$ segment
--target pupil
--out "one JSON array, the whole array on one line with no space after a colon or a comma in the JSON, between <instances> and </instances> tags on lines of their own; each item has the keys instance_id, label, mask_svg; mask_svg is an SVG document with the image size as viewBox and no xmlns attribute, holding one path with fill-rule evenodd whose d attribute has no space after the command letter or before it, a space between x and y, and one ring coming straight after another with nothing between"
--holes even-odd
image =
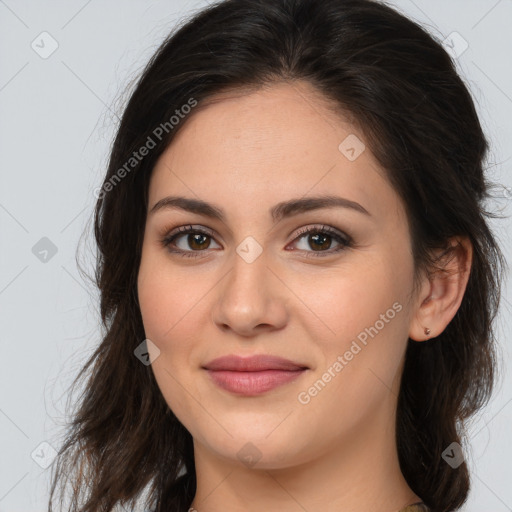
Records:
<instances>
[{"instance_id":1,"label":"pupil","mask_svg":"<svg viewBox=\"0 0 512 512\"><path fill-rule=\"evenodd\" d=\"M191 247L195 247L193 246L196 245L200 246L204 244L207 237L206 235L198 233L194 234L190 234L189 237L189 242ZM203 241L201 244L200 240L199 243L196 242L198 242L202 237ZM192 237L192 243L190 243L190 237ZM203 247L198 247L201 248Z\"/></svg>"},{"instance_id":2,"label":"pupil","mask_svg":"<svg viewBox=\"0 0 512 512\"><path fill-rule=\"evenodd\" d=\"M318 245L318 240L319 238L324 240L322 244L321 242L319 245L324 246L326 242L326 241L329 237L328 235L316 234L310 236L314 241L314 243ZM328 248L329 243L328 245L327 243L327 247L323 247L326 248Z\"/></svg>"}]
</instances>

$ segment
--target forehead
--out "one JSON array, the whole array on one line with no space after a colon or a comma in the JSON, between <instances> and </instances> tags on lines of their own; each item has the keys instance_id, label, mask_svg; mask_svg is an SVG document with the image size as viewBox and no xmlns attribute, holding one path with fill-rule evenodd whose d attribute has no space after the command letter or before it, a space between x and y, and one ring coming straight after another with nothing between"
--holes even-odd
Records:
<instances>
[{"instance_id":1,"label":"forehead","mask_svg":"<svg viewBox=\"0 0 512 512\"><path fill-rule=\"evenodd\" d=\"M309 85L301 83L285 83L250 91L230 91L212 97L197 107L183 123L172 142L160 158L152 173L149 202L150 206L167 194L181 193L185 195L233 203L236 197L245 210L265 209L278 202L294 197L323 194L338 194L361 203L374 215L383 219L391 214L405 215L400 200L387 179L383 170L366 145L363 135L349 118L333 111L328 101Z\"/></svg>"}]
</instances>

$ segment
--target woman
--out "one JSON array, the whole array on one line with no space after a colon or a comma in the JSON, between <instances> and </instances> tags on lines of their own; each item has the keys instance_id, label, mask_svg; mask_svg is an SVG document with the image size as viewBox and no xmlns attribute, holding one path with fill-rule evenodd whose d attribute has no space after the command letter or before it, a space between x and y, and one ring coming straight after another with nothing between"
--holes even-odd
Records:
<instances>
[{"instance_id":1,"label":"woman","mask_svg":"<svg viewBox=\"0 0 512 512\"><path fill-rule=\"evenodd\" d=\"M216 510L457 511L467 498L470 480L462 449L464 422L487 402L493 388L495 365L493 321L498 307L503 256L487 224L482 203L489 195L482 167L488 146L469 93L446 52L424 29L385 5L368 0L226 0L203 10L166 40L149 62L126 107L111 153L108 171L97 195L95 234L99 250L97 275L105 337L78 377L91 373L55 467L50 509L57 483L73 485L73 511L98 511L142 503L146 510L211 512Z\"/></svg>"}]
</instances>

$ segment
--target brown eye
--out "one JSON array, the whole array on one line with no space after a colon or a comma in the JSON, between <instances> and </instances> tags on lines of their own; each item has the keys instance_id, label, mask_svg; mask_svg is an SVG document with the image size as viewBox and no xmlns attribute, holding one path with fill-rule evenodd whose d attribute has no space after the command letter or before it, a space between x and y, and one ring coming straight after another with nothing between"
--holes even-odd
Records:
<instances>
[{"instance_id":1,"label":"brown eye","mask_svg":"<svg viewBox=\"0 0 512 512\"><path fill-rule=\"evenodd\" d=\"M325 234L318 233L316 234L312 234L308 235L308 243L310 243L312 247L316 246L317 248L326 249L330 247L332 240L332 236Z\"/></svg>"},{"instance_id":2,"label":"brown eye","mask_svg":"<svg viewBox=\"0 0 512 512\"><path fill-rule=\"evenodd\" d=\"M213 239L212 235L200 229L189 226L185 226L168 235L161 241L163 246L167 248L169 252L178 254L187 257L196 257L202 252L209 248Z\"/></svg>"},{"instance_id":3,"label":"brown eye","mask_svg":"<svg viewBox=\"0 0 512 512\"><path fill-rule=\"evenodd\" d=\"M300 242L304 238L305 242L302 247L298 247L299 250L309 253L308 256L320 256L327 255L339 252L347 248L352 246L352 242L349 236L344 236L336 230L327 226L316 227L312 226L301 231L295 240ZM332 250L328 250L331 248L333 242L337 243L338 247ZM308 250L309 247L313 250Z\"/></svg>"},{"instance_id":4,"label":"brown eye","mask_svg":"<svg viewBox=\"0 0 512 512\"><path fill-rule=\"evenodd\" d=\"M190 247L199 250L208 248L211 239L206 235L202 233L197 233L195 234L188 234L186 240Z\"/></svg>"},{"instance_id":5,"label":"brown eye","mask_svg":"<svg viewBox=\"0 0 512 512\"><path fill-rule=\"evenodd\" d=\"M304 252L309 257L319 257L331 255L339 252L347 248L352 247L353 243L351 238L328 226L311 226L299 232L299 235L295 238L294 243L303 243L304 247L298 247L298 250ZM185 257L197 257L211 247L212 240L214 240L212 232L206 232L205 230L191 226L182 226L165 237L161 241L162 245L167 248L169 252ZM338 245L332 250L333 243ZM301 242L305 238L305 243Z\"/></svg>"}]
</instances>

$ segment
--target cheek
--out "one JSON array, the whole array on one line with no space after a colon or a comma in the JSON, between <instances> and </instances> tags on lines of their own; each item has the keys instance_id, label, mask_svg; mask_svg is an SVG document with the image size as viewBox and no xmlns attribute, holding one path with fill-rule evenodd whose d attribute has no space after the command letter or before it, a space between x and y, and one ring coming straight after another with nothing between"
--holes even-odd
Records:
<instances>
[{"instance_id":1,"label":"cheek","mask_svg":"<svg viewBox=\"0 0 512 512\"><path fill-rule=\"evenodd\" d=\"M149 252L142 257L138 280L138 292L140 308L146 337L156 345L161 353L152 365L155 376L168 386L175 387L170 376L165 373L165 369L181 381L190 379L190 371L200 366L198 348L204 342L204 324L210 317L207 294L213 283L199 277L190 278L190 270L182 272L172 267L165 256Z\"/></svg>"},{"instance_id":2,"label":"cheek","mask_svg":"<svg viewBox=\"0 0 512 512\"><path fill-rule=\"evenodd\" d=\"M194 428L187 420L191 406L186 389L197 397L198 393L194 385L194 365L199 364L192 360L193 347L196 342L197 334L193 319L199 310L198 297L190 291L195 289L189 286L182 291L180 280L176 273L171 277L165 266L155 258L143 258L139 272L138 285L139 303L146 337L158 347L159 355L151 362L151 368L163 397L170 409L188 427Z\"/></svg>"},{"instance_id":3,"label":"cheek","mask_svg":"<svg viewBox=\"0 0 512 512\"><path fill-rule=\"evenodd\" d=\"M157 340L161 339L163 334L172 326L172 317L175 310L175 300L172 292L173 288L167 287L161 279L157 270L146 272L143 266L141 268L138 281L138 293L140 308L146 336L150 339L154 340L159 344Z\"/></svg>"},{"instance_id":4,"label":"cheek","mask_svg":"<svg viewBox=\"0 0 512 512\"><path fill-rule=\"evenodd\" d=\"M331 435L336 436L341 424L349 427L369 417L387 401L398 374L405 349L404 327L407 323L406 308L395 282L381 274L381 281L375 281L376 274L367 272L342 279L337 278L335 286L331 285L324 294L316 293L312 298L312 309L318 312L321 322L313 315L308 314L309 338L318 345L314 348L320 356L314 372L301 389L301 400L312 400L303 411L321 419L328 415L332 424L329 430ZM315 427L326 429L325 425L315 425ZM351 417L347 419L347 411L351 412Z\"/></svg>"},{"instance_id":5,"label":"cheek","mask_svg":"<svg viewBox=\"0 0 512 512\"><path fill-rule=\"evenodd\" d=\"M385 315L395 302L403 303L405 280L395 279L393 270L382 262L365 260L363 265L357 267L353 265L348 270L339 269L321 276L301 277L295 284L294 291L304 304L303 309L309 309L312 314L303 317L318 334L322 333L322 339L332 339L335 344L337 339L350 339L356 336L363 328L371 326L380 319L381 314ZM390 315L394 315L395 311L391 310Z\"/></svg>"},{"instance_id":6,"label":"cheek","mask_svg":"<svg viewBox=\"0 0 512 512\"><path fill-rule=\"evenodd\" d=\"M164 343L176 330L187 324L187 313L199 299L200 291L195 286L191 286L190 280L183 277L171 267L165 255L151 248L147 248L142 255L138 278L138 294L141 313L146 335L150 339L154 338L157 344Z\"/></svg>"},{"instance_id":7,"label":"cheek","mask_svg":"<svg viewBox=\"0 0 512 512\"><path fill-rule=\"evenodd\" d=\"M159 349L161 355L170 362L178 360L182 361L188 354L194 343L194 331L197 338L197 323L194 319L198 311L197 303L198 299L194 297L188 297L183 293L179 293L162 282L155 279L153 283L149 279L139 293L140 308L146 337L155 343Z\"/></svg>"},{"instance_id":8,"label":"cheek","mask_svg":"<svg viewBox=\"0 0 512 512\"><path fill-rule=\"evenodd\" d=\"M398 370L405 349L408 329L408 311L406 305L406 299L410 284L412 268L406 257L401 262L391 255L387 256L381 253L378 257L365 259L361 266L352 265L349 272L339 270L320 279L302 279L296 295L308 298L304 301L314 314L302 315L303 321L307 323L305 329L309 331L311 339L317 341L323 359L316 371L316 375L321 375L338 360L338 356L343 356L343 373L345 377L337 380L340 385L353 387L356 395L358 386L371 386L378 382L378 375L385 383L390 383Z\"/></svg>"}]
</instances>

